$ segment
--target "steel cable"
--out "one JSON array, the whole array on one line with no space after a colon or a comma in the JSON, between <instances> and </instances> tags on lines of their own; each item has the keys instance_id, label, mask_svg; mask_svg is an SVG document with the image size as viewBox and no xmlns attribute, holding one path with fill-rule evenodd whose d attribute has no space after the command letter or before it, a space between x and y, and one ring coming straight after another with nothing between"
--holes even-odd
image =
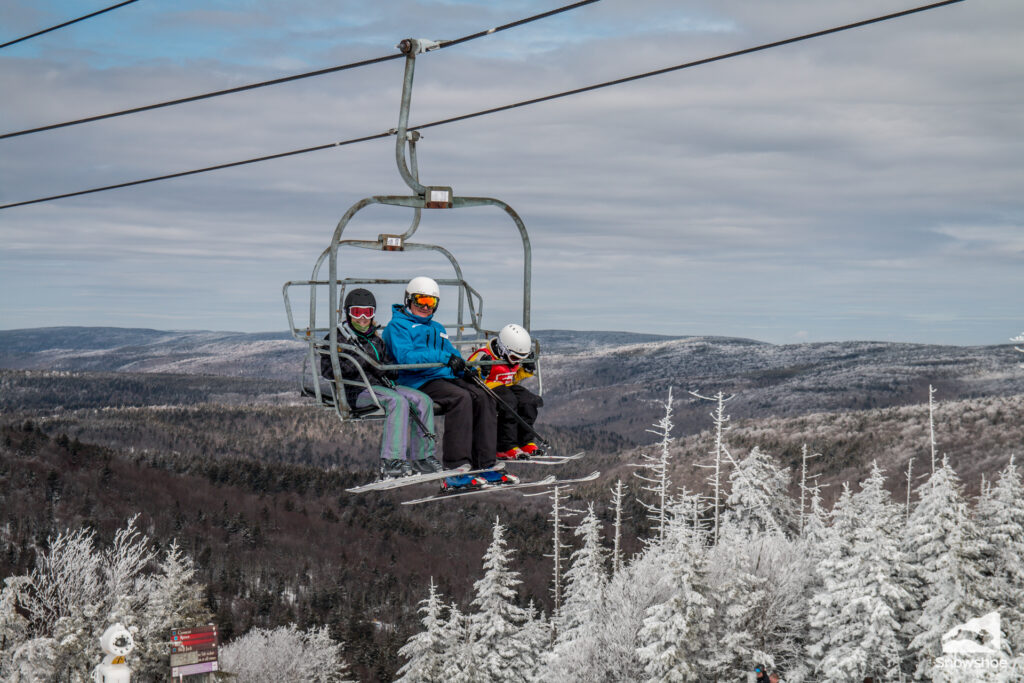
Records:
<instances>
[{"instance_id":1,"label":"steel cable","mask_svg":"<svg viewBox=\"0 0 1024 683\"><path fill-rule=\"evenodd\" d=\"M408 130L419 130L460 121L621 84L773 48L889 20L965 1L961 0L942 0L944 1L786 39L681 64L540 97L423 124L409 126ZM0 209L5 209L163 180L317 151L390 136L395 131L388 131L362 137L234 162L150 178L19 202L0 205Z\"/></svg>"},{"instance_id":2,"label":"steel cable","mask_svg":"<svg viewBox=\"0 0 1024 683\"><path fill-rule=\"evenodd\" d=\"M366 66L405 57L404 53L397 53L378 57L245 85L113 112L8 133L0 134L0 140L15 137L128 115L256 89ZM595 3L600 0L582 0L572 4L452 40L440 41L439 49L456 45L578 8L582 6Z\"/></svg>"}]
</instances>

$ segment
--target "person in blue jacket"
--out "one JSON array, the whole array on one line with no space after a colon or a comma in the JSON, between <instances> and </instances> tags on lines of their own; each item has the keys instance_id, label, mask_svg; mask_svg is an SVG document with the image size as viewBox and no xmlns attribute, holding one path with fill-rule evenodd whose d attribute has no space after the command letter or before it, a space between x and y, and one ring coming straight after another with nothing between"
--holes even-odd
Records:
<instances>
[{"instance_id":1,"label":"person in blue jacket","mask_svg":"<svg viewBox=\"0 0 1024 683\"><path fill-rule=\"evenodd\" d=\"M440 301L439 286L430 277L414 277L406 286L404 304L393 304L391 320L385 328L382 336L397 364L438 364L433 367L400 370L396 383L416 389L430 396L439 408L438 413L444 415L444 432L442 446L442 461L445 469L460 468L478 470L494 466L496 459L497 408L495 400L486 390L467 378L467 363L451 342L443 325L432 319ZM516 483L517 477L498 471L492 471L475 476L463 475L449 477L442 481L442 490Z\"/></svg>"}]
</instances>

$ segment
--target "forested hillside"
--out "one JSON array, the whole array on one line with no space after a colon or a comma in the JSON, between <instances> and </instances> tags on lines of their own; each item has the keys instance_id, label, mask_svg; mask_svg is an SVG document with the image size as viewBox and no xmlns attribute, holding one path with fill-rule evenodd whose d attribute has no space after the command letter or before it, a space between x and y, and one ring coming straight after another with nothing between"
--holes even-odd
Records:
<instances>
[{"instance_id":1,"label":"forested hillside","mask_svg":"<svg viewBox=\"0 0 1024 683\"><path fill-rule=\"evenodd\" d=\"M350 495L343 489L370 477L378 439L373 425L341 425L333 415L297 398L291 382L252 374L249 365L238 376L72 370L0 370L0 509L0 576L28 572L53 535L66 529L93 528L105 542L136 512L139 526L164 550L174 538L196 563L206 605L228 640L255 627L327 625L359 680L391 680L402 661L397 650L419 626L416 606L432 577L444 597L465 606L499 515L524 583L516 590L521 606L531 600L549 615L553 605L550 502L546 497L523 498L508 491L412 508L400 506L404 493ZM905 471L912 456L914 480L930 471L928 384L937 386L934 419L938 456L947 455L970 492L978 492L983 475L990 483L1023 441L1024 374L1011 347L968 349L895 345L826 345L779 347L741 340L650 339L620 347L602 342L598 333L559 333L560 351L547 356L542 431L563 451L588 450L586 459L558 469L567 476L601 469L602 479L576 489L576 508L591 500L606 537L614 516L609 489L620 479L624 482L622 556L635 554L652 531L634 468L659 438L646 430L660 417L669 385L674 387L675 440L670 447L672 481L708 495L707 470L715 440L710 413L716 405L686 392L733 394L724 441L737 462L756 446L789 471L794 498L803 447L820 456L807 461L827 506L840 495L843 483L863 481L876 460L896 501L906 497ZM27 337L7 357L25 353L32 347ZM185 350L175 362L194 369ZM89 350L77 349L58 357L79 358ZM850 409L865 400L883 407ZM199 356L210 349L193 338ZM520 465L524 478L537 473ZM102 347L98 331L91 347Z\"/></svg>"}]
</instances>

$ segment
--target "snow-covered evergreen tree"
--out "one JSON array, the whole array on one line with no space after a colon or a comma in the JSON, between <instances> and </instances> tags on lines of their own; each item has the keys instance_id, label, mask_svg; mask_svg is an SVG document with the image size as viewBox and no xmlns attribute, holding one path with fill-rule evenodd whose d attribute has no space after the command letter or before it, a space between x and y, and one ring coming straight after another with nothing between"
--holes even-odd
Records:
<instances>
[{"instance_id":1,"label":"snow-covered evergreen tree","mask_svg":"<svg viewBox=\"0 0 1024 683\"><path fill-rule=\"evenodd\" d=\"M204 586L196 580L196 569L193 560L183 552L176 540L171 543L159 565L158 572L147 579L145 608L141 611L138 620L137 646L132 655L132 669L136 676L155 680L166 673L169 654L168 643L171 629L189 627L210 623L212 615L205 605L203 596Z\"/></svg>"},{"instance_id":2,"label":"snow-covered evergreen tree","mask_svg":"<svg viewBox=\"0 0 1024 683\"><path fill-rule=\"evenodd\" d=\"M819 675L826 681L860 680L869 675L887 681L899 677L902 651L900 627L910 596L902 585L903 559L900 547L901 511L884 488L884 475L876 464L856 495L845 496L835 510L837 542L829 545L829 552L817 566L821 589L812 599L812 622L819 638L809 649L816 656Z\"/></svg>"},{"instance_id":3,"label":"snow-covered evergreen tree","mask_svg":"<svg viewBox=\"0 0 1024 683\"><path fill-rule=\"evenodd\" d=\"M431 576L428 597L420 602L419 612L423 615L421 620L424 630L411 636L405 645L399 649L399 654L407 660L406 664L399 669L396 683L418 683L441 680L448 673L448 663L445 657L446 642L445 623L442 613L443 604Z\"/></svg>"},{"instance_id":4,"label":"snow-covered evergreen tree","mask_svg":"<svg viewBox=\"0 0 1024 683\"><path fill-rule=\"evenodd\" d=\"M1012 455L1009 463L1001 472L995 484L977 504L975 514L980 537L985 545L984 558L986 582L985 594L989 597L999 611L1003 629L1010 641L1014 653L1024 653L1024 489L1020 472Z\"/></svg>"},{"instance_id":5,"label":"snow-covered evergreen tree","mask_svg":"<svg viewBox=\"0 0 1024 683\"><path fill-rule=\"evenodd\" d=\"M918 610L913 624L909 625L913 634L909 647L913 655L915 676L922 681L932 677L935 657L941 656L941 636L951 628L998 608L982 593L985 583L982 573L983 550L977 529L968 513L967 504L962 494L958 477L944 457L941 464L923 487L920 499L910 516L904 538L903 547L907 557L911 595Z\"/></svg>"},{"instance_id":6,"label":"snow-covered evergreen tree","mask_svg":"<svg viewBox=\"0 0 1024 683\"><path fill-rule=\"evenodd\" d=\"M521 631L528 618L527 610L515 604L517 586L521 583L518 572L509 568L512 552L506 547L505 528L497 518L493 530L492 541L484 556L484 576L474 583L474 597L471 604L478 610L469 615L470 636L476 672L480 681L529 681L529 672L525 671L519 656Z\"/></svg>"},{"instance_id":7,"label":"snow-covered evergreen tree","mask_svg":"<svg viewBox=\"0 0 1024 683\"><path fill-rule=\"evenodd\" d=\"M599 620L607 581L605 564L606 554L601 544L600 522L591 503L586 515L574 533L582 540L582 546L572 554L570 569L566 573L565 601L555 623L556 639L546 659L546 674L541 677L550 680L566 680L580 675L599 655L594 651L597 644L596 634L603 627Z\"/></svg>"},{"instance_id":8,"label":"snow-covered evergreen tree","mask_svg":"<svg viewBox=\"0 0 1024 683\"><path fill-rule=\"evenodd\" d=\"M312 683L341 683L346 680L347 666L342 657L341 644L331 639L326 626L303 631L292 625L271 629L256 628L222 648L219 654L221 670L234 675L239 683L264 683L268 681L302 681Z\"/></svg>"},{"instance_id":9,"label":"snow-covered evergreen tree","mask_svg":"<svg viewBox=\"0 0 1024 683\"><path fill-rule=\"evenodd\" d=\"M794 501L789 496L790 473L788 468L779 468L772 457L756 446L746 456L737 461L730 475L730 492L726 502L727 508L722 523L728 523L752 536L762 533L792 534L798 527Z\"/></svg>"},{"instance_id":10,"label":"snow-covered evergreen tree","mask_svg":"<svg viewBox=\"0 0 1024 683\"><path fill-rule=\"evenodd\" d=\"M4 578L3 584L0 588L0 675L12 672L12 658L16 650L29 639L30 625L28 621L18 610L18 604L25 604L29 579L26 575Z\"/></svg>"},{"instance_id":11,"label":"snow-covered evergreen tree","mask_svg":"<svg viewBox=\"0 0 1024 683\"><path fill-rule=\"evenodd\" d=\"M638 656L643 666L646 680L653 682L702 680L702 652L711 644L708 637L708 626L714 612L705 596L708 591L706 561L703 534L693 527L691 510L697 503L697 498L691 495L672 508L672 521L664 544L650 552L662 552L666 557L666 564L674 590L667 601L650 607L639 634Z\"/></svg>"},{"instance_id":12,"label":"snow-covered evergreen tree","mask_svg":"<svg viewBox=\"0 0 1024 683\"><path fill-rule=\"evenodd\" d=\"M710 646L703 651L700 662L705 680L740 680L754 663L774 665L774 658L766 651L763 623L767 616L767 579L757 574L760 546L758 534L750 534L742 528L730 522L727 515L720 530L719 542L709 551L708 597L714 614L708 625Z\"/></svg>"}]
</instances>

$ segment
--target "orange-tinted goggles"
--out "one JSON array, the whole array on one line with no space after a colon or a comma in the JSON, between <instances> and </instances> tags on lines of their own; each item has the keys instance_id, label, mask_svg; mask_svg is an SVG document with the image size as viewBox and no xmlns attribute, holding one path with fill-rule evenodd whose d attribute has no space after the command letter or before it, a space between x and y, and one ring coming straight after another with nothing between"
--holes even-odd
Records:
<instances>
[{"instance_id":1,"label":"orange-tinted goggles","mask_svg":"<svg viewBox=\"0 0 1024 683\"><path fill-rule=\"evenodd\" d=\"M415 294L413 297L413 302L420 306L427 307L432 309L436 308L439 302L439 298L431 295Z\"/></svg>"}]
</instances>

